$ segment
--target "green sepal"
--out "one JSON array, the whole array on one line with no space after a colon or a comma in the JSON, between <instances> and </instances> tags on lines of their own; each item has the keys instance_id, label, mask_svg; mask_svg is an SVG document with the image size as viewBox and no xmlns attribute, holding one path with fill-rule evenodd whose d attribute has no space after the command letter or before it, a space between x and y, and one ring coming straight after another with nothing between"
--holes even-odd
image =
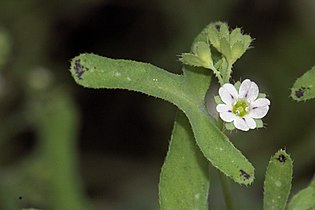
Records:
<instances>
[{"instance_id":1,"label":"green sepal","mask_svg":"<svg viewBox=\"0 0 315 210\"><path fill-rule=\"evenodd\" d=\"M203 42L196 42L193 47L193 53L183 53L181 56L180 61L185 64L188 65L196 67L203 67L209 69L213 66L213 62L212 60L210 47L207 43Z\"/></svg>"},{"instance_id":2,"label":"green sepal","mask_svg":"<svg viewBox=\"0 0 315 210\"><path fill-rule=\"evenodd\" d=\"M214 95L214 99L216 103L217 104L224 104L224 103L221 98L220 96L216 95L215 97Z\"/></svg>"},{"instance_id":3,"label":"green sepal","mask_svg":"<svg viewBox=\"0 0 315 210\"><path fill-rule=\"evenodd\" d=\"M242 41L242 36L243 36L240 28L236 28L233 30L232 31L230 35L230 41L233 46L235 43L240 41L241 39Z\"/></svg>"},{"instance_id":4,"label":"green sepal","mask_svg":"<svg viewBox=\"0 0 315 210\"><path fill-rule=\"evenodd\" d=\"M231 59L233 63L238 59L245 53L246 49L244 47L243 43L240 41L238 41L234 44L233 45L231 51Z\"/></svg>"},{"instance_id":5,"label":"green sepal","mask_svg":"<svg viewBox=\"0 0 315 210\"><path fill-rule=\"evenodd\" d=\"M264 126L263 121L260 119L254 119L254 120L256 123L256 128L263 128Z\"/></svg>"},{"instance_id":6,"label":"green sepal","mask_svg":"<svg viewBox=\"0 0 315 210\"><path fill-rule=\"evenodd\" d=\"M220 33L221 37L223 37L227 39L229 39L230 35L229 28L227 24L225 23L221 23L220 28Z\"/></svg>"},{"instance_id":7,"label":"green sepal","mask_svg":"<svg viewBox=\"0 0 315 210\"><path fill-rule=\"evenodd\" d=\"M207 35L208 33L208 37L207 37L213 47L219 51L220 49L220 35L216 28L215 29L215 25L210 25L209 29Z\"/></svg>"},{"instance_id":8,"label":"green sepal","mask_svg":"<svg viewBox=\"0 0 315 210\"><path fill-rule=\"evenodd\" d=\"M241 83L242 82L238 81L234 84L234 88L235 87L237 91L239 91L241 84Z\"/></svg>"},{"instance_id":9,"label":"green sepal","mask_svg":"<svg viewBox=\"0 0 315 210\"><path fill-rule=\"evenodd\" d=\"M244 47L245 51L244 52L248 49L249 49L251 44L253 40L251 37L252 36L247 35L243 35L243 39Z\"/></svg>"},{"instance_id":10,"label":"green sepal","mask_svg":"<svg viewBox=\"0 0 315 210\"><path fill-rule=\"evenodd\" d=\"M259 93L258 98L266 98L266 94L264 93Z\"/></svg>"},{"instance_id":11,"label":"green sepal","mask_svg":"<svg viewBox=\"0 0 315 210\"><path fill-rule=\"evenodd\" d=\"M211 52L209 44L208 44L204 42L196 42L194 45L194 53L202 60L205 65L202 67L208 68L212 66L213 66L213 60L212 62Z\"/></svg>"},{"instance_id":12,"label":"green sepal","mask_svg":"<svg viewBox=\"0 0 315 210\"><path fill-rule=\"evenodd\" d=\"M225 124L225 128L230 131L231 131L235 129L234 123L233 122L229 122L227 123L223 123Z\"/></svg>"},{"instance_id":13,"label":"green sepal","mask_svg":"<svg viewBox=\"0 0 315 210\"><path fill-rule=\"evenodd\" d=\"M227 62L226 58L222 57L224 58L222 58L215 64L215 68L218 69L222 76L223 79L224 77L225 81L228 81L230 76L232 76L228 74L228 70L229 70L228 68L229 64Z\"/></svg>"},{"instance_id":14,"label":"green sepal","mask_svg":"<svg viewBox=\"0 0 315 210\"><path fill-rule=\"evenodd\" d=\"M181 62L187 65L189 65L195 67L203 67L205 65L201 59L196 55L188 53L183 53L179 59Z\"/></svg>"},{"instance_id":15,"label":"green sepal","mask_svg":"<svg viewBox=\"0 0 315 210\"><path fill-rule=\"evenodd\" d=\"M232 60L231 59L231 46L227 39L225 38L221 38L220 43L221 44L220 47L220 52L225 56L228 61Z\"/></svg>"}]
</instances>

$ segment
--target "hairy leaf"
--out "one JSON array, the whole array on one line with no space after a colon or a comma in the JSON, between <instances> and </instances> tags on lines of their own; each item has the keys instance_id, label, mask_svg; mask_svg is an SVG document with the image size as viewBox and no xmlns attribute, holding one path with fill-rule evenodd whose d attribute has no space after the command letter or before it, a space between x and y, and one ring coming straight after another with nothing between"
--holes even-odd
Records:
<instances>
[{"instance_id":1,"label":"hairy leaf","mask_svg":"<svg viewBox=\"0 0 315 210\"><path fill-rule=\"evenodd\" d=\"M264 210L281 210L285 209L288 197L290 192L291 186L292 176L293 170L292 161L289 155L285 151L281 149L273 156L269 162L267 169L264 185Z\"/></svg>"},{"instance_id":2,"label":"hairy leaf","mask_svg":"<svg viewBox=\"0 0 315 210\"><path fill-rule=\"evenodd\" d=\"M242 154L232 144L228 139L216 126L213 119L207 112L205 108L204 99L207 90L211 79L209 71L205 70L196 71L196 69L188 68L184 68L184 75L178 75L172 74L150 64L132 61L111 59L91 54L84 54L75 57L72 61L70 70L77 83L83 86L91 88L117 88L131 90L140 92L166 100L174 104L186 114L192 126L194 135L198 145L206 158L216 167L239 184L249 184L253 181L254 175L254 168Z\"/></svg>"},{"instance_id":3,"label":"hairy leaf","mask_svg":"<svg viewBox=\"0 0 315 210\"><path fill-rule=\"evenodd\" d=\"M190 125L188 120L182 112L178 111L175 122L167 156L163 165L160 177L159 193L161 210L190 210L195 209L204 210L208 209L208 201L207 203L209 184L208 162L204 157L194 140Z\"/></svg>"},{"instance_id":4,"label":"hairy leaf","mask_svg":"<svg viewBox=\"0 0 315 210\"><path fill-rule=\"evenodd\" d=\"M288 206L288 210L314 210L315 208L315 181L312 181L310 185L306 188L300 191L295 195L293 197L289 203Z\"/></svg>"}]
</instances>

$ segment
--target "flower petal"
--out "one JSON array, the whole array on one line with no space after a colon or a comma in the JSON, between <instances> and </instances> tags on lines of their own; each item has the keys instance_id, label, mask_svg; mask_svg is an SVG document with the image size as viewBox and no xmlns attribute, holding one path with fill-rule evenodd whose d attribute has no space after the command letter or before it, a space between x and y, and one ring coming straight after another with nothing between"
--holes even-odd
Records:
<instances>
[{"instance_id":1,"label":"flower petal","mask_svg":"<svg viewBox=\"0 0 315 210\"><path fill-rule=\"evenodd\" d=\"M245 119L238 117L236 117L234 121L234 126L238 129L244 131L248 131L249 129L249 127L245 121Z\"/></svg>"},{"instance_id":2,"label":"flower petal","mask_svg":"<svg viewBox=\"0 0 315 210\"><path fill-rule=\"evenodd\" d=\"M231 83L227 83L223 85L224 89L225 87L231 95L231 97L232 95L234 99L237 98L238 98L238 93L234 85L230 84Z\"/></svg>"},{"instance_id":3,"label":"flower petal","mask_svg":"<svg viewBox=\"0 0 315 210\"><path fill-rule=\"evenodd\" d=\"M220 112L218 113L223 112L227 112L232 110L232 107L225 104L218 104L216 107L217 112Z\"/></svg>"},{"instance_id":4,"label":"flower petal","mask_svg":"<svg viewBox=\"0 0 315 210\"><path fill-rule=\"evenodd\" d=\"M242 83L239 90L239 97L242 98L247 98L247 101L251 103L252 102L257 98L259 93L259 89L256 83L251 81L248 79L247 79L242 82Z\"/></svg>"},{"instance_id":5,"label":"flower petal","mask_svg":"<svg viewBox=\"0 0 315 210\"><path fill-rule=\"evenodd\" d=\"M251 129L255 129L256 127L256 123L254 119L248 116L245 116L245 121L249 128Z\"/></svg>"},{"instance_id":6,"label":"flower petal","mask_svg":"<svg viewBox=\"0 0 315 210\"><path fill-rule=\"evenodd\" d=\"M263 118L267 113L269 109L269 106L265 106L261 107L253 107L249 114L249 118L250 117L257 119Z\"/></svg>"},{"instance_id":7,"label":"flower petal","mask_svg":"<svg viewBox=\"0 0 315 210\"><path fill-rule=\"evenodd\" d=\"M220 118L224 121L227 122L231 122L237 117L231 112L223 112L219 113Z\"/></svg>"},{"instance_id":8,"label":"flower petal","mask_svg":"<svg viewBox=\"0 0 315 210\"><path fill-rule=\"evenodd\" d=\"M241 98L245 98L247 93L248 93L249 90L251 85L251 81L249 79L245 79L241 84L239 90L239 97Z\"/></svg>"},{"instance_id":9,"label":"flower petal","mask_svg":"<svg viewBox=\"0 0 315 210\"><path fill-rule=\"evenodd\" d=\"M219 94L223 102L229 105L231 105L238 96L237 90L235 88L232 84L227 83L223 85L219 90Z\"/></svg>"},{"instance_id":10,"label":"flower petal","mask_svg":"<svg viewBox=\"0 0 315 210\"><path fill-rule=\"evenodd\" d=\"M269 99L265 98L260 98L256 100L252 103L252 107L260 107L269 106L270 104L270 103Z\"/></svg>"}]
</instances>

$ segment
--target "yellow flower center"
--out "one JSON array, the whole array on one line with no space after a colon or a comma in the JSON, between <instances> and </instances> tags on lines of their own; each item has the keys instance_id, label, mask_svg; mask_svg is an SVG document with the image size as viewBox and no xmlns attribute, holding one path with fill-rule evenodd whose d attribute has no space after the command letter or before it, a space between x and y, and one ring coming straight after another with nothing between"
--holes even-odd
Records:
<instances>
[{"instance_id":1,"label":"yellow flower center","mask_svg":"<svg viewBox=\"0 0 315 210\"><path fill-rule=\"evenodd\" d=\"M238 101L234 104L232 108L232 112L236 115L240 117L243 117L248 114L249 110L249 104L244 100L240 100Z\"/></svg>"}]
</instances>

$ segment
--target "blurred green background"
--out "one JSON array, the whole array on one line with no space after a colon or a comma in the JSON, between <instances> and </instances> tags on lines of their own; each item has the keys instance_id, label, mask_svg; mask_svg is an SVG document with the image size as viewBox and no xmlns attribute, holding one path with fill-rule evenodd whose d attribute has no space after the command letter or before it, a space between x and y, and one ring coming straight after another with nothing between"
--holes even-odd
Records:
<instances>
[{"instance_id":1,"label":"blurred green background","mask_svg":"<svg viewBox=\"0 0 315 210\"><path fill-rule=\"evenodd\" d=\"M249 78L259 84L260 88L271 100L271 109L265 120L267 128L249 132L233 132L230 139L248 158L256 168L256 180L252 186L246 187L231 183L238 210L262 209L263 182L265 170L270 157L280 148L285 147L294 160L294 174L292 194L305 187L313 176L315 165L315 101L297 103L289 98L290 88L295 80L315 64L315 2L311 0L290 1L286 0L161 0L147 1L107 0L63 0L50 1L30 0L26 1L10 0L1 0L0 5L0 210L12 210L28 207L51 209L152 210L158 209L158 183L159 171L166 153L176 108L168 103L136 93L119 90L90 90L77 86L68 71L70 59L80 53L91 52L108 57L132 59L150 63L180 74L179 53L188 52L193 39L209 22L220 20L228 22L231 27L241 27L255 39L253 47L235 64L233 78L237 80ZM210 167L212 176L209 197L210 209L225 209L216 170Z\"/></svg>"}]
</instances>

